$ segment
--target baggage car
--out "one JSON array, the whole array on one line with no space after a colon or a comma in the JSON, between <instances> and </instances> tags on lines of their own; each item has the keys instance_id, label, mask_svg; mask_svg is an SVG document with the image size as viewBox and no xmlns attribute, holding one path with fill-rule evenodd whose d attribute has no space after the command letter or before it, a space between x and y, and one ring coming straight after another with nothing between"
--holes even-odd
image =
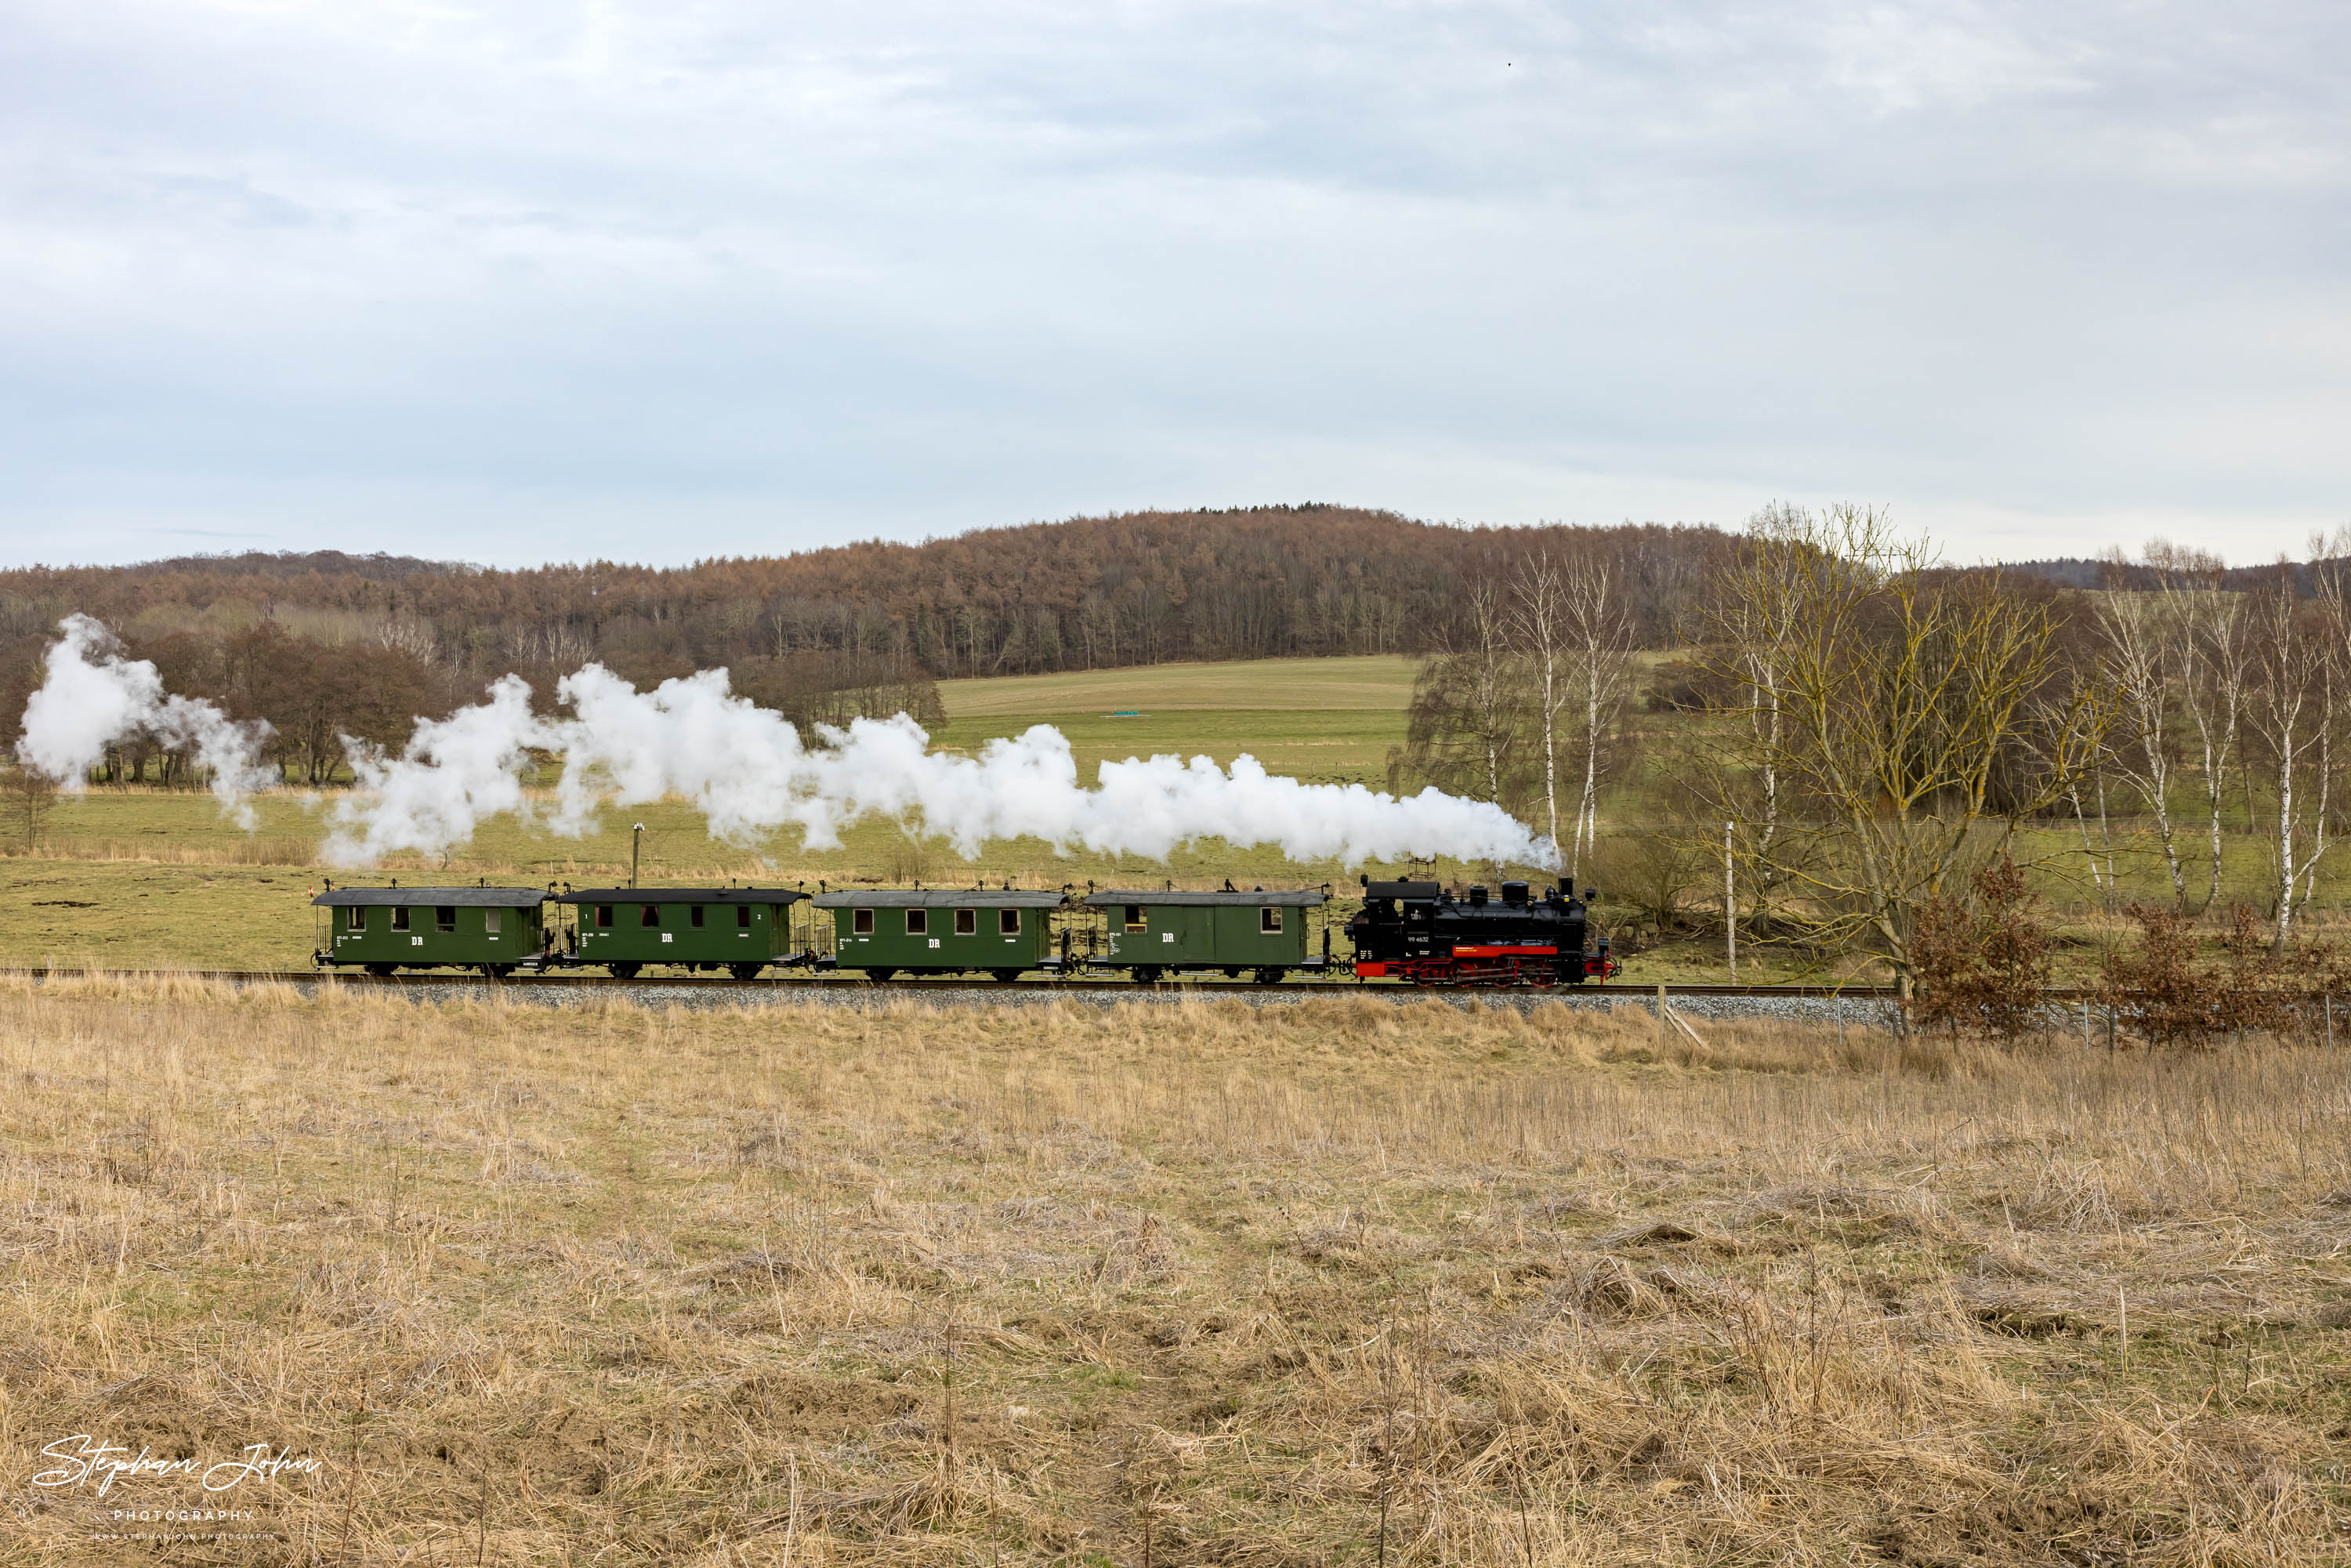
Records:
<instances>
[{"instance_id":1,"label":"baggage car","mask_svg":"<svg viewBox=\"0 0 2351 1568\"><path fill-rule=\"evenodd\" d=\"M1251 971L1260 983L1276 983L1292 970L1322 969L1328 963L1327 926L1321 958L1310 956L1310 912L1326 905L1326 894L1311 890L1188 892L1149 892L1112 889L1089 894L1083 904L1102 912L1108 930L1094 963L1129 971L1137 982L1150 983L1173 973L1220 970L1233 979Z\"/></svg>"},{"instance_id":2,"label":"baggage car","mask_svg":"<svg viewBox=\"0 0 2351 1568\"><path fill-rule=\"evenodd\" d=\"M1066 900L1059 892L998 890L938 891L875 889L821 892L811 903L832 915L832 955L817 960L817 967L863 970L869 977L884 981L898 974L986 973L1009 982L1027 970L1059 971L1063 962L1055 952L1050 917Z\"/></svg>"},{"instance_id":3,"label":"baggage car","mask_svg":"<svg viewBox=\"0 0 2351 1568\"><path fill-rule=\"evenodd\" d=\"M511 974L518 966L540 964L546 956L545 890L512 887L400 887L396 883L383 887L329 887L311 902L320 911L314 964L325 969L350 965L383 977L400 968L471 967L494 976Z\"/></svg>"}]
</instances>

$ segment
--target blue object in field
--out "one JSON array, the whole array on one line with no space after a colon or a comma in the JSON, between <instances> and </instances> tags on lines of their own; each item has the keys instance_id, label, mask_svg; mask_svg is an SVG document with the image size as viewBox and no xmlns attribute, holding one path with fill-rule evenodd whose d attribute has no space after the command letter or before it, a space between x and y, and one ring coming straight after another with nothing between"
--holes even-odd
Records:
<instances>
[{"instance_id":1,"label":"blue object in field","mask_svg":"<svg viewBox=\"0 0 2351 1568\"><path fill-rule=\"evenodd\" d=\"M1123 710L1111 713L1105 716L1116 717L1144 716L1136 710Z\"/></svg>"}]
</instances>

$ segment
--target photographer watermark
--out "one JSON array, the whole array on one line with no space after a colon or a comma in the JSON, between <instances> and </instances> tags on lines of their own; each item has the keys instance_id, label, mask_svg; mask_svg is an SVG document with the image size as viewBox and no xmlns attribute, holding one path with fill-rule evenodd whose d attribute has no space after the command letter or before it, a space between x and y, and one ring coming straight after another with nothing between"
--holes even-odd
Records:
<instances>
[{"instance_id":1,"label":"photographer watermark","mask_svg":"<svg viewBox=\"0 0 2351 1568\"><path fill-rule=\"evenodd\" d=\"M31 1487L54 1494L85 1493L110 1503L99 1516L111 1530L99 1529L93 1539L128 1540L213 1541L275 1539L275 1532L261 1529L258 1511L240 1503L259 1500L232 1496L249 1482L317 1477L324 1468L321 1460L266 1441L247 1445L227 1457L158 1457L144 1444L135 1453L127 1446L86 1432L55 1439L37 1451L40 1459L51 1462L31 1477ZM171 1502L150 1500L141 1482L193 1485L198 1498Z\"/></svg>"}]
</instances>

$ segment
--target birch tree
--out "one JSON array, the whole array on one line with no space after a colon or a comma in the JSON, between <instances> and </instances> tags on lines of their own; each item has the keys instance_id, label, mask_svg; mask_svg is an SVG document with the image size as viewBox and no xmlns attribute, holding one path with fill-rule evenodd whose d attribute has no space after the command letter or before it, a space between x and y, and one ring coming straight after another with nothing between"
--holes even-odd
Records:
<instances>
[{"instance_id":1,"label":"birch tree","mask_svg":"<svg viewBox=\"0 0 2351 1568\"><path fill-rule=\"evenodd\" d=\"M2223 852L2223 809L2227 792L2240 762L2245 697L2251 677L2250 629L2243 595L2225 590L2224 565L2218 556L2158 540L2148 546L2142 559L2156 570L2159 591L2171 605L2170 623L2180 631L2179 699L2192 726L2200 768L2208 835L2207 908L2220 899Z\"/></svg>"},{"instance_id":2,"label":"birch tree","mask_svg":"<svg viewBox=\"0 0 2351 1568\"><path fill-rule=\"evenodd\" d=\"M1568 639L1579 664L1576 696L1581 709L1583 774L1572 863L1582 863L1582 857L1596 846L1603 739L1614 727L1630 687L1633 634L1630 620L1614 588L1607 562L1588 555L1571 564L1565 578L1564 605Z\"/></svg>"},{"instance_id":3,"label":"birch tree","mask_svg":"<svg viewBox=\"0 0 2351 1568\"><path fill-rule=\"evenodd\" d=\"M1571 692L1566 664L1571 593L1560 570L1546 552L1540 552L1523 564L1513 584L1510 631L1529 663L1534 695L1533 714L1540 734L1547 837L1555 847L1560 844L1558 740L1560 716Z\"/></svg>"},{"instance_id":4,"label":"birch tree","mask_svg":"<svg viewBox=\"0 0 2351 1568\"><path fill-rule=\"evenodd\" d=\"M2117 728L2126 743L2112 753L2114 760L2149 809L2173 889L2175 906L2185 908L2187 888L2172 819L2173 722L2177 708L2183 637L2176 605L2164 595L2129 591L2117 583L2094 597L2096 622L2101 636L2101 673L2117 706ZM2117 568L2126 564L2117 549L2109 562Z\"/></svg>"},{"instance_id":5,"label":"birch tree","mask_svg":"<svg viewBox=\"0 0 2351 1568\"><path fill-rule=\"evenodd\" d=\"M2281 560L2275 580L2257 595L2252 612L2253 636L2248 721L2258 742L2257 758L2268 776L2271 847L2267 879L2274 908L2274 945L2281 952L2287 945L2295 914L2312 894L2316 866L2328 847L2327 817L2334 764L2334 734L2338 709L2335 688L2339 669L2322 611L2302 604L2292 564Z\"/></svg>"}]
</instances>

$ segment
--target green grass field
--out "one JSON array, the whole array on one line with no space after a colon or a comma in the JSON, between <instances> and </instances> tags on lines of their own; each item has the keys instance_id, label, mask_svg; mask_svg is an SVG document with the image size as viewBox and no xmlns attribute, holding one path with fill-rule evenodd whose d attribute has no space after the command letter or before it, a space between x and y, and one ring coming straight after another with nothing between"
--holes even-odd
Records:
<instances>
[{"instance_id":1,"label":"green grass field","mask_svg":"<svg viewBox=\"0 0 2351 1568\"><path fill-rule=\"evenodd\" d=\"M315 858L335 796L311 800L289 793L258 801L259 829L249 836L221 818L209 796L188 792L97 789L57 805L36 852L0 858L0 962L273 967L303 964L312 946L308 899L329 873ZM1100 761L1163 753L1210 755L1222 764L1249 752L1275 772L1317 781L1384 784L1387 749L1401 741L1414 671L1410 660L1391 657L1254 662L945 683L941 689L951 718L934 743L967 752L1042 722L1068 734L1084 781ZM605 813L598 831L572 840L500 818L443 862L397 855L380 873L462 881L567 881L581 886L626 879L632 822L645 823L641 876L647 882L752 881L786 883L1014 881L1023 885L1214 885L1228 875L1247 884L1311 886L1354 880L1336 863L1293 864L1270 851L1238 852L1207 841L1165 863L1134 856L1060 855L1036 840L990 845L976 862L883 822L852 828L840 851L807 852L792 835L742 849L711 840L692 807L675 800ZM1444 864L1439 875L1479 874L1479 869Z\"/></svg>"},{"instance_id":2,"label":"green grass field","mask_svg":"<svg viewBox=\"0 0 2351 1568\"><path fill-rule=\"evenodd\" d=\"M1038 723L1054 724L1070 740L1083 779L1091 780L1097 763L1135 756L1208 754L1228 766L1238 754L1253 755L1271 771L1314 782L1357 782L1384 789L1388 750L1403 742L1415 665L1404 657L1378 656L1190 664L942 683L941 694L951 721L933 737L937 745L968 750Z\"/></svg>"},{"instance_id":3,"label":"green grass field","mask_svg":"<svg viewBox=\"0 0 2351 1568\"><path fill-rule=\"evenodd\" d=\"M277 967L305 963L312 943L308 900L329 873L315 858L337 795L309 800L290 793L259 800L260 828L249 836L222 819L206 794L103 788L58 803L35 851L0 854L0 962ZM1256 757L1272 771L1312 781L1384 785L1388 750L1402 742L1415 666L1401 657L1198 664L942 684L948 720L933 738L939 747L974 753L989 739L1050 722L1070 737L1084 781L1102 760L1161 754ZM380 874L460 881L613 883L628 875L632 822L645 823L642 875L648 882L965 883L1009 880L1027 886L1213 886L1229 875L1245 885L1351 887L1353 872L1333 863L1292 864L1274 853L1203 842L1166 862L1055 852L1036 840L991 844L976 862L883 822L852 829L841 850L810 853L790 835L743 848L711 840L695 809L674 800L605 813L598 831L575 840L500 818L442 862L395 856ZM1653 779L1687 718L1635 711L1628 716L1643 762L1607 802L1602 853L1580 880L1602 883L1602 921L1632 956L1627 977L1656 981L1726 977L1719 936L1657 930L1631 894L1654 857L1644 830L1657 815ZM2061 919L2062 969L2082 973L2122 930L2085 878L2078 837L2069 830L2023 834L2019 859L2042 862L2041 889ZM2124 823L2116 841L2124 897L2162 898L2168 885L2145 829ZM2251 834L2231 833L2227 847L2227 885L2258 886L2265 845ZM2346 892L2342 870L2331 867L2323 876L2314 925L2333 926ZM1788 955L1749 949L1740 978L1784 977L1797 971ZM1719 899L1719 871L1697 862L1687 870L1687 904ZM1489 876L1492 869L1445 863L1432 869L1447 879Z\"/></svg>"}]
</instances>

